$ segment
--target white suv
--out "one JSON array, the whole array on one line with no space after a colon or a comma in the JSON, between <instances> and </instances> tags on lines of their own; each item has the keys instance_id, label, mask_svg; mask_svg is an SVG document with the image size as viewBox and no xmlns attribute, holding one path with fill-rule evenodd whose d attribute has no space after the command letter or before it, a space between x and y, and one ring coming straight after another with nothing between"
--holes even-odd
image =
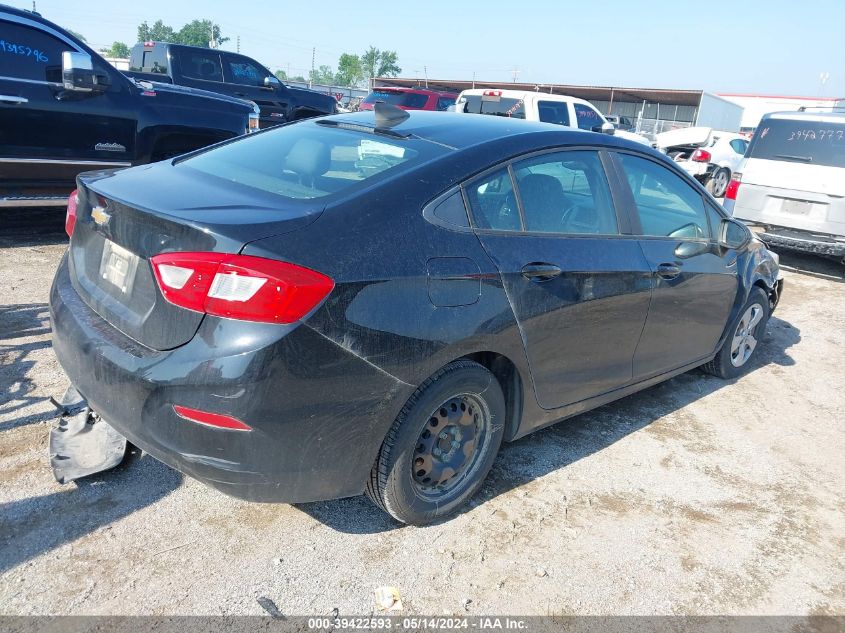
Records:
<instances>
[{"instance_id":1,"label":"white suv","mask_svg":"<svg viewBox=\"0 0 845 633\"><path fill-rule=\"evenodd\" d=\"M529 91L486 89L471 89L461 92L456 102L455 111L464 113L496 115L561 125L573 128L610 134L651 146L649 140L643 136L628 131L618 130L591 104L584 100L568 96Z\"/></svg>"},{"instance_id":2,"label":"white suv","mask_svg":"<svg viewBox=\"0 0 845 633\"><path fill-rule=\"evenodd\" d=\"M744 221L768 244L845 258L845 114L834 113L780 112L765 115L758 126L744 159L727 188L724 205L735 217Z\"/></svg>"}]
</instances>

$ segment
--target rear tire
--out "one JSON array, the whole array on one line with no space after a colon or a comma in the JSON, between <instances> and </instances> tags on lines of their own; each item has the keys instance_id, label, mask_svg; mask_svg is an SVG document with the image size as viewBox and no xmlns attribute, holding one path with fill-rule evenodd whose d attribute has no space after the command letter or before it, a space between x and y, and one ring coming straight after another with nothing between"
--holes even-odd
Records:
<instances>
[{"instance_id":1,"label":"rear tire","mask_svg":"<svg viewBox=\"0 0 845 633\"><path fill-rule=\"evenodd\" d=\"M457 511L477 492L490 470L500 447L504 433L505 403L501 387L496 379L486 368L472 361L456 361L446 366L422 384L403 407L386 436L366 487L366 493L377 506L399 521L416 525L425 525L442 519Z\"/></svg>"},{"instance_id":2,"label":"rear tire","mask_svg":"<svg viewBox=\"0 0 845 633\"><path fill-rule=\"evenodd\" d=\"M708 192L716 198L724 197L730 178L730 171L725 168L718 168L704 186Z\"/></svg>"},{"instance_id":3,"label":"rear tire","mask_svg":"<svg viewBox=\"0 0 845 633\"><path fill-rule=\"evenodd\" d=\"M769 297L760 287L755 286L751 291L747 300L730 326L728 335L719 351L713 360L702 366L703 371L724 379L736 378L745 371L757 350L762 339L770 316Z\"/></svg>"}]
</instances>

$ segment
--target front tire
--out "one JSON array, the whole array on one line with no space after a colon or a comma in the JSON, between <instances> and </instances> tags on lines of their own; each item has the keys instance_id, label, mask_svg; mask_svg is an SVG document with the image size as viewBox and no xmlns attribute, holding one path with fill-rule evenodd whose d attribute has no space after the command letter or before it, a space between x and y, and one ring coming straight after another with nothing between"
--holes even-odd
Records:
<instances>
[{"instance_id":1,"label":"front tire","mask_svg":"<svg viewBox=\"0 0 845 633\"><path fill-rule=\"evenodd\" d=\"M377 506L401 522L417 525L425 525L442 519L457 511L477 492L490 470L500 447L504 433L505 403L501 387L495 377L486 368L472 361L456 361L446 366L422 384L403 407L386 436L366 487L366 493Z\"/></svg>"},{"instance_id":2,"label":"front tire","mask_svg":"<svg viewBox=\"0 0 845 633\"><path fill-rule=\"evenodd\" d=\"M729 333L718 353L713 360L702 366L703 370L724 379L736 378L745 371L751 359L755 354L764 335L770 315L770 307L768 295L759 287L755 286L751 291L748 298L729 329Z\"/></svg>"}]
</instances>

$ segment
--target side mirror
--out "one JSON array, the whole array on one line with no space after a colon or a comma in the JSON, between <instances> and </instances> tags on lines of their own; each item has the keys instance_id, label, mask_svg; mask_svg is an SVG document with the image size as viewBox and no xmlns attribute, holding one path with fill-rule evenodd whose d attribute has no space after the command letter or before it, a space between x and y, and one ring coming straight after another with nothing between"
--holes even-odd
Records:
<instances>
[{"instance_id":1,"label":"side mirror","mask_svg":"<svg viewBox=\"0 0 845 633\"><path fill-rule=\"evenodd\" d=\"M605 122L600 125L594 126L591 131L610 135L614 135L616 131L616 127L612 123L608 122Z\"/></svg>"},{"instance_id":2,"label":"side mirror","mask_svg":"<svg viewBox=\"0 0 845 633\"><path fill-rule=\"evenodd\" d=\"M752 236L750 230L742 223L736 220L726 218L720 223L719 245L725 248L737 250L743 248L751 240Z\"/></svg>"},{"instance_id":3,"label":"side mirror","mask_svg":"<svg viewBox=\"0 0 845 633\"><path fill-rule=\"evenodd\" d=\"M81 92L104 92L108 87L108 82L94 72L92 57L86 53L64 51L62 55L62 77L64 89L68 91Z\"/></svg>"},{"instance_id":4,"label":"side mirror","mask_svg":"<svg viewBox=\"0 0 845 633\"><path fill-rule=\"evenodd\" d=\"M263 86L267 88L271 88L275 86L280 84L280 80L274 76L269 75L264 77Z\"/></svg>"}]
</instances>

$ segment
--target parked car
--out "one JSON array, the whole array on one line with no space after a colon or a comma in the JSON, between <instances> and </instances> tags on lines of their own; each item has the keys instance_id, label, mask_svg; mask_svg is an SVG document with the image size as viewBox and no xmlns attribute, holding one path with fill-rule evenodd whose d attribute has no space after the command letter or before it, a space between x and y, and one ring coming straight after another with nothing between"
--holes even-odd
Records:
<instances>
[{"instance_id":1,"label":"parked car","mask_svg":"<svg viewBox=\"0 0 845 633\"><path fill-rule=\"evenodd\" d=\"M609 115L605 115L605 119L616 127L617 130L628 131L634 131L634 125L630 118L625 116Z\"/></svg>"},{"instance_id":2,"label":"parked car","mask_svg":"<svg viewBox=\"0 0 845 633\"><path fill-rule=\"evenodd\" d=\"M294 120L336 113L337 101L334 96L303 88L298 88L285 85L266 68L254 59L234 52L159 42L149 41L136 44L132 49L128 76L151 81L158 81L207 90L255 102L260 109L260 124L262 128Z\"/></svg>"},{"instance_id":3,"label":"parked car","mask_svg":"<svg viewBox=\"0 0 845 633\"><path fill-rule=\"evenodd\" d=\"M725 198L725 207L736 217L752 225L762 240L772 245L843 258L845 263L845 114L838 112L815 113L807 112L782 112L765 115L758 126L740 167L729 184Z\"/></svg>"},{"instance_id":4,"label":"parked car","mask_svg":"<svg viewBox=\"0 0 845 633\"><path fill-rule=\"evenodd\" d=\"M55 353L74 386L99 418L154 457L229 494L252 500L302 502L367 493L378 506L400 521L424 525L455 512L479 489L502 443L698 367L729 379L748 369L781 292L777 260L742 223L732 220L698 184L658 151L612 137L502 118L399 110L379 103L374 111L321 118L283 126L150 167L81 175L69 251L57 270L50 297Z\"/></svg>"},{"instance_id":5,"label":"parked car","mask_svg":"<svg viewBox=\"0 0 845 633\"><path fill-rule=\"evenodd\" d=\"M461 92L456 102L456 112L476 114L484 114L551 123L579 129L617 135L622 138L650 146L650 141L643 136L622 130L618 130L591 104L584 100L568 96L548 94L532 91L481 89L471 89Z\"/></svg>"},{"instance_id":6,"label":"parked car","mask_svg":"<svg viewBox=\"0 0 845 633\"><path fill-rule=\"evenodd\" d=\"M388 87L376 87L361 102L359 110L372 110L375 103L379 102L389 104L407 110L428 110L445 111L456 102L456 93L436 91L420 88Z\"/></svg>"},{"instance_id":7,"label":"parked car","mask_svg":"<svg viewBox=\"0 0 845 633\"><path fill-rule=\"evenodd\" d=\"M724 195L733 174L737 171L749 144L748 140L741 134L714 130L708 127L691 127L669 131L656 135L656 145L693 177L703 184L714 197L719 198Z\"/></svg>"},{"instance_id":8,"label":"parked car","mask_svg":"<svg viewBox=\"0 0 845 633\"><path fill-rule=\"evenodd\" d=\"M65 205L78 173L94 169L135 165L155 161L244 134L258 124L255 103L207 92L135 81L124 76L76 36L32 12L0 5L0 165L0 207Z\"/></svg>"}]
</instances>

